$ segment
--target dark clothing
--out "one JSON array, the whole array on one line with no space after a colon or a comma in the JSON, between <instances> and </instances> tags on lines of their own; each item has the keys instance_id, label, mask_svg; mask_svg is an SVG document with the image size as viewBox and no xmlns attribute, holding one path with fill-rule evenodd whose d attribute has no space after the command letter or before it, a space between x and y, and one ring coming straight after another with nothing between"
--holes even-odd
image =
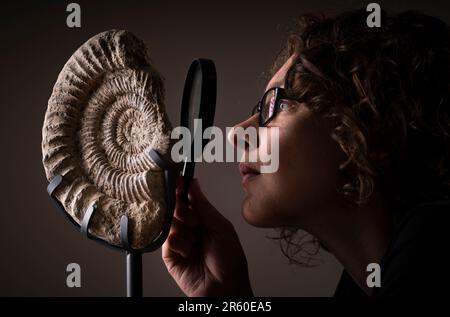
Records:
<instances>
[{"instance_id":1,"label":"dark clothing","mask_svg":"<svg viewBox=\"0 0 450 317\"><path fill-rule=\"evenodd\" d=\"M423 295L446 295L450 294L449 288L450 284L450 263L448 254L450 250L450 199L418 205L408 211L397 221L394 237L381 263L381 287L372 289L372 296ZM344 270L334 296L367 296L352 279L348 273Z\"/></svg>"}]
</instances>

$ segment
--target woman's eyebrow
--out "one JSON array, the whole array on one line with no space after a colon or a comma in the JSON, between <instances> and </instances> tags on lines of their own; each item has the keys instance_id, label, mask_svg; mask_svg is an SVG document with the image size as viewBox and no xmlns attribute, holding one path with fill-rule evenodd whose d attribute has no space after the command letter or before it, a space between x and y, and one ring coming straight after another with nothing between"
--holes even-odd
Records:
<instances>
[{"instance_id":1,"label":"woman's eyebrow","mask_svg":"<svg viewBox=\"0 0 450 317\"><path fill-rule=\"evenodd\" d=\"M284 83L279 81L277 81L273 83L269 83L266 88L265 92L266 92L270 89L277 87L284 88Z\"/></svg>"}]
</instances>

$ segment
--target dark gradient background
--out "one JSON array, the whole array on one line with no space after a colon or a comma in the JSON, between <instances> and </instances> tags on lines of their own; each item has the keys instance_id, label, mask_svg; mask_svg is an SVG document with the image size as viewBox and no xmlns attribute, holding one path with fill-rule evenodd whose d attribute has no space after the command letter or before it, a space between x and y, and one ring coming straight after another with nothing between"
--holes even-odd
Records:
<instances>
[{"instance_id":1,"label":"dark gradient background","mask_svg":"<svg viewBox=\"0 0 450 317\"><path fill-rule=\"evenodd\" d=\"M274 1L74 1L82 6L82 27L73 29L66 27L66 5L72 1L13 1L1 3L1 134L1 170L2 174L0 208L0 296L121 296L125 294L125 255L109 249L84 238L68 224L46 195L46 182L41 161L41 130L48 99L60 70L74 51L90 37L102 31L114 28L130 30L147 43L151 57L166 80L166 104L172 123L178 126L181 95L188 66L195 57L206 57L215 60L218 74L218 94L215 126L224 127L231 126L248 116L252 107L259 98L267 81L261 74L268 68L282 45L287 23L301 13L323 11L330 13L365 7L370 1L279 0ZM210 200L235 226L247 255L252 285L256 296L332 296L342 268L332 256L323 253L324 264L316 268L303 268L288 264L275 242L267 239L274 231L254 228L245 223L240 214L240 206L243 196L237 164L197 164L196 175ZM144 255L144 296L176 296L183 295L167 273L159 251ZM420 10L450 22L449 1L406 1L378 1L384 9L400 10L413 9ZM65 286L66 265L71 262L80 263L82 271L82 288L70 289Z\"/></svg>"}]
</instances>

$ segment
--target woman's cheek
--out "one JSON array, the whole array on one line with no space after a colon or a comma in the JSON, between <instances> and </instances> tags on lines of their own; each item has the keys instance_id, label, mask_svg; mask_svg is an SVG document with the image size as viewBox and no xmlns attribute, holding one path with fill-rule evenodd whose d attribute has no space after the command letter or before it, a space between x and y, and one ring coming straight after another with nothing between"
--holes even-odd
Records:
<instances>
[{"instance_id":1,"label":"woman's cheek","mask_svg":"<svg viewBox=\"0 0 450 317\"><path fill-rule=\"evenodd\" d=\"M296 118L297 120L291 124L285 125L290 128L280 128L280 166L278 172L274 175L277 186L277 191L276 196L279 197L279 208L283 215L283 218L289 221L293 221L303 217L302 213L307 213L317 196L317 191L320 190L317 178L320 166L317 166L315 158L320 151L313 134L309 128L308 118Z\"/></svg>"},{"instance_id":2,"label":"woman's cheek","mask_svg":"<svg viewBox=\"0 0 450 317\"><path fill-rule=\"evenodd\" d=\"M286 226L296 215L298 207L298 198L302 190L300 186L302 182L301 175L301 167L302 165L298 143L297 145L298 138L295 137L295 132L287 128L279 127L279 166L276 172L262 175L261 182L262 191L261 200L265 202L264 210L266 214L266 217L270 219L274 226Z\"/></svg>"}]
</instances>

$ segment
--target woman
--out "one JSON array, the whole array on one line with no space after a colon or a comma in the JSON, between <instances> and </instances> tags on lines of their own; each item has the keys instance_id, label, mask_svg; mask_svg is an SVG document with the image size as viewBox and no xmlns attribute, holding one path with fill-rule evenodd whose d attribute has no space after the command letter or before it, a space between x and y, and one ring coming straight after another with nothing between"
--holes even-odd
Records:
<instances>
[{"instance_id":1,"label":"woman","mask_svg":"<svg viewBox=\"0 0 450 317\"><path fill-rule=\"evenodd\" d=\"M450 28L440 20L418 13L408 12L393 16L383 16L381 28L369 28L366 24L367 12L361 10L343 14L333 18L302 16L289 38L287 45L274 64L274 73L266 89L267 93L252 116L236 126L243 127L279 127L279 170L271 174L259 174L261 163L241 163L240 168L246 193L242 208L243 216L248 223L260 227L280 228L290 244L295 231L304 230L314 236L319 245L335 255L345 269L335 295L401 295L439 292L439 285L450 281L446 274L445 261L439 260L450 240L444 233L450 211L450 97ZM189 190L189 201L186 205L180 200L181 186L177 191L178 197L172 229L163 248L163 259L169 272L187 296L252 296L246 259L233 225L216 210L202 193L198 182L194 181ZM381 264L381 287L370 288L367 281L369 263ZM258 144L268 142L261 134ZM231 141L236 142L236 135L230 135Z\"/></svg>"}]
</instances>

